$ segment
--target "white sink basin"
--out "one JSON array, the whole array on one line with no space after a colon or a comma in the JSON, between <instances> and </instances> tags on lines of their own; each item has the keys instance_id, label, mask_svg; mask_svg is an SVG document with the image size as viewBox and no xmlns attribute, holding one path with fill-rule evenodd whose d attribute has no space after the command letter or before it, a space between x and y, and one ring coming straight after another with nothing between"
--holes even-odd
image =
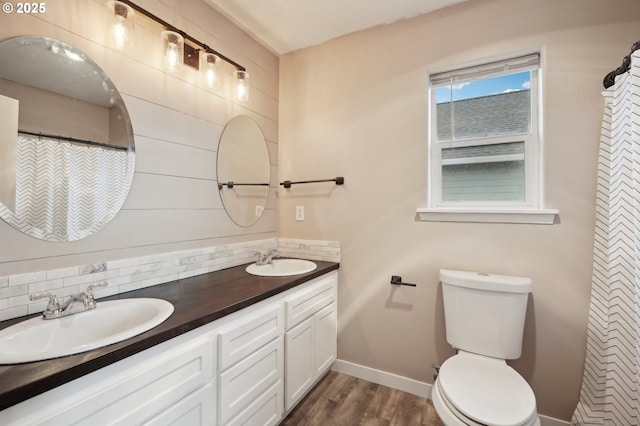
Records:
<instances>
[{"instance_id":1,"label":"white sink basin","mask_svg":"<svg viewBox=\"0 0 640 426\"><path fill-rule=\"evenodd\" d=\"M272 263L258 266L256 263L249 265L246 269L246 271L251 274L261 276L288 276L301 274L313 271L317 268L317 265L311 261L300 259L274 259Z\"/></svg>"},{"instance_id":2,"label":"white sink basin","mask_svg":"<svg viewBox=\"0 0 640 426\"><path fill-rule=\"evenodd\" d=\"M164 300L149 298L134 298L110 301L98 301L96 309L56 319L46 320L39 317L23 321L0 331L0 364L12 364L43 360L80 353L122 341L154 328L168 318L173 312L174 308L172 304Z\"/></svg>"}]
</instances>

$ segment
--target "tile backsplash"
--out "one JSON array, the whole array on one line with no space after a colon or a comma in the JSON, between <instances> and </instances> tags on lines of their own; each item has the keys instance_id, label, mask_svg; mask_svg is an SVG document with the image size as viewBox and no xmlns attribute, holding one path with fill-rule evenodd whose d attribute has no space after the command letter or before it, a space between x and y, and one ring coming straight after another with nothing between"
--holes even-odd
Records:
<instances>
[{"instance_id":1,"label":"tile backsplash","mask_svg":"<svg viewBox=\"0 0 640 426\"><path fill-rule=\"evenodd\" d=\"M252 262L256 251L264 252L276 248L282 257L296 257L314 260L340 262L340 242L276 238L272 238L154 255L110 261L106 262L0 277L0 321L39 312L45 309L47 303L46 299L32 302L28 299L30 294L41 292L51 292L62 298L82 291L90 284L105 281L109 283L108 287L95 289L94 293L97 298L108 296L215 271Z\"/></svg>"}]
</instances>

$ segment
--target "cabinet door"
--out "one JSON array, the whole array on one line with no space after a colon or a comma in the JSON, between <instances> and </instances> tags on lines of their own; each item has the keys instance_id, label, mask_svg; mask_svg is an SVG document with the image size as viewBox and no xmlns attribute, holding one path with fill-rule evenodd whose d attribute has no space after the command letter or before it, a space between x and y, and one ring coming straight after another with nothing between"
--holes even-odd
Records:
<instances>
[{"instance_id":1,"label":"cabinet door","mask_svg":"<svg viewBox=\"0 0 640 426\"><path fill-rule=\"evenodd\" d=\"M332 304L321 310L314 316L315 324L315 359L314 361L316 378L320 377L331 365L336 358L337 352L337 314L336 303Z\"/></svg>"},{"instance_id":2,"label":"cabinet door","mask_svg":"<svg viewBox=\"0 0 640 426\"><path fill-rule=\"evenodd\" d=\"M176 403L171 407L145 424L149 426L181 425L200 426L206 426L215 424L215 411L213 401L215 400L214 387L211 382Z\"/></svg>"},{"instance_id":3,"label":"cabinet door","mask_svg":"<svg viewBox=\"0 0 640 426\"><path fill-rule=\"evenodd\" d=\"M288 412L306 393L313 384L315 375L314 358L314 317L311 317L289 331L285 335L286 369L285 380L285 407Z\"/></svg>"}]
</instances>

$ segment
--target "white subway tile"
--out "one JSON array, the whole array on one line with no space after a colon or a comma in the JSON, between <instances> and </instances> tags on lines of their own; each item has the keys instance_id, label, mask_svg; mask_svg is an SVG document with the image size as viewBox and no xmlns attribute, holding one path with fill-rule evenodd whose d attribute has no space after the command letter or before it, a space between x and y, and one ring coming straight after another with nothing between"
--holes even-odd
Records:
<instances>
[{"instance_id":1,"label":"white subway tile","mask_svg":"<svg viewBox=\"0 0 640 426\"><path fill-rule=\"evenodd\" d=\"M28 284L28 291L31 295L33 293L43 292L47 291L55 293L55 290L63 287L63 279L57 279L53 280L50 280L36 283Z\"/></svg>"},{"instance_id":2,"label":"white subway tile","mask_svg":"<svg viewBox=\"0 0 640 426\"><path fill-rule=\"evenodd\" d=\"M83 285L88 285L91 281L92 283L93 279L92 275L78 275L78 276L63 278L63 286L65 287Z\"/></svg>"},{"instance_id":3,"label":"white subway tile","mask_svg":"<svg viewBox=\"0 0 640 426\"><path fill-rule=\"evenodd\" d=\"M97 288L93 290L94 298L98 299L118 294L120 291L118 286L112 286L114 287L109 286L111 287L101 288Z\"/></svg>"},{"instance_id":4,"label":"white subway tile","mask_svg":"<svg viewBox=\"0 0 640 426\"><path fill-rule=\"evenodd\" d=\"M46 279L51 280L79 275L79 267L69 267L65 268L50 270L46 272Z\"/></svg>"},{"instance_id":5,"label":"white subway tile","mask_svg":"<svg viewBox=\"0 0 640 426\"><path fill-rule=\"evenodd\" d=\"M105 271L106 271L107 268L106 263L98 263L94 264L86 265L79 267L79 274L81 275L86 274L90 274L99 273Z\"/></svg>"},{"instance_id":6,"label":"white subway tile","mask_svg":"<svg viewBox=\"0 0 640 426\"><path fill-rule=\"evenodd\" d=\"M105 280L109 281L109 287L94 289L95 297L103 297L206 273L253 262L255 251L265 252L277 248L283 257L299 257L317 260L340 261L340 243L335 241L320 241L284 238L268 238L264 239L158 254L98 263L4 277L0 277L0 320L12 318L43 310L46 305L46 300L28 304L28 294L48 290L63 298L83 290L88 284Z\"/></svg>"},{"instance_id":7,"label":"white subway tile","mask_svg":"<svg viewBox=\"0 0 640 426\"><path fill-rule=\"evenodd\" d=\"M45 310L48 303L47 301L40 301L32 303L31 303L27 306L28 310L28 314L40 313L44 311Z\"/></svg>"},{"instance_id":8,"label":"white subway tile","mask_svg":"<svg viewBox=\"0 0 640 426\"><path fill-rule=\"evenodd\" d=\"M26 305L0 310L0 321L2 321L19 317L24 316L28 314L28 309L27 305Z\"/></svg>"},{"instance_id":9,"label":"white subway tile","mask_svg":"<svg viewBox=\"0 0 640 426\"><path fill-rule=\"evenodd\" d=\"M0 298L9 298L18 296L22 295L26 295L29 293L28 288L28 284L21 284L23 285L18 285L0 288Z\"/></svg>"},{"instance_id":10,"label":"white subway tile","mask_svg":"<svg viewBox=\"0 0 640 426\"><path fill-rule=\"evenodd\" d=\"M8 298L8 304L9 308L25 305L28 305L30 301L29 296L29 295L24 294L26 295L22 295Z\"/></svg>"},{"instance_id":11,"label":"white subway tile","mask_svg":"<svg viewBox=\"0 0 640 426\"><path fill-rule=\"evenodd\" d=\"M16 275L9 276L9 286L14 286L36 282L42 281L46 281L46 271L38 271L40 272L35 272Z\"/></svg>"}]
</instances>

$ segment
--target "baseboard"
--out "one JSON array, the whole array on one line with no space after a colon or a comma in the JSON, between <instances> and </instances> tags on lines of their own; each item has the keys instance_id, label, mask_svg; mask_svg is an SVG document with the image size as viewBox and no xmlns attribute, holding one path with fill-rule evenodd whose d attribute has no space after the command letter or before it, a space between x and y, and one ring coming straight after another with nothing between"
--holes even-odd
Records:
<instances>
[{"instance_id":1,"label":"baseboard","mask_svg":"<svg viewBox=\"0 0 640 426\"><path fill-rule=\"evenodd\" d=\"M374 383L416 395L425 398L431 399L431 393L432 385L427 383L418 381L405 377L346 361L338 359L332 365L331 370L368 381ZM539 415L542 426L568 426L569 422L542 415Z\"/></svg>"},{"instance_id":2,"label":"baseboard","mask_svg":"<svg viewBox=\"0 0 640 426\"><path fill-rule=\"evenodd\" d=\"M365 380L371 382L409 393L425 398L431 399L431 391L432 385L401 376L339 359L333 363L332 370L338 372Z\"/></svg>"},{"instance_id":3,"label":"baseboard","mask_svg":"<svg viewBox=\"0 0 640 426\"><path fill-rule=\"evenodd\" d=\"M539 415L541 424L541 426L566 426L570 425L570 422L542 415Z\"/></svg>"}]
</instances>

